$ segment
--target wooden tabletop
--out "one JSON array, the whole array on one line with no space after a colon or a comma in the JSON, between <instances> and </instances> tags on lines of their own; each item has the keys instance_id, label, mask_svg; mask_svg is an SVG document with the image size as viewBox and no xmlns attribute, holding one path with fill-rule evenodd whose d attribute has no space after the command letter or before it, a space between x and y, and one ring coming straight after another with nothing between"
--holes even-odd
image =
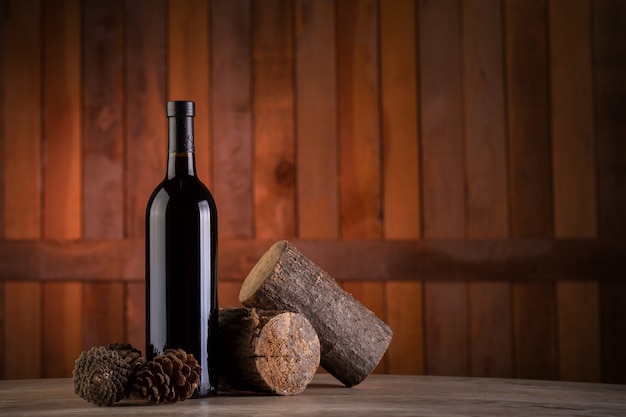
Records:
<instances>
[{"instance_id":1,"label":"wooden tabletop","mask_svg":"<svg viewBox=\"0 0 626 417\"><path fill-rule=\"evenodd\" d=\"M216 397L164 405L148 405L127 400L110 407L97 407L74 395L71 379L10 380L0 382L0 415L49 416L93 416L97 415L130 416L149 415L153 417L178 415L209 416L291 416L386 416L570 416L582 415L599 416L626 416L626 385L620 385L503 379L415 376L372 375L355 388L345 388L328 374L318 374L303 394L289 397L228 393L221 393Z\"/></svg>"}]
</instances>

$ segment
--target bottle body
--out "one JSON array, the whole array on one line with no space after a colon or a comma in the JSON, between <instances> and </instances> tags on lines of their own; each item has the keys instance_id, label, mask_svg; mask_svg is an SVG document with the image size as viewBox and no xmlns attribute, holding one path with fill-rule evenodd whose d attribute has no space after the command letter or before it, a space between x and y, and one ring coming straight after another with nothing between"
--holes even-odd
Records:
<instances>
[{"instance_id":1,"label":"bottle body","mask_svg":"<svg viewBox=\"0 0 626 417\"><path fill-rule=\"evenodd\" d=\"M208 190L196 176L193 152L185 149L172 149L172 134L183 136L187 147L193 139L192 124L191 131L170 130L170 148L167 176L155 190L149 200L146 212L146 336L147 350L146 355L149 360L169 348L181 348L194 355L202 369L200 386L194 396L214 395L217 390L217 326L218 312L217 289L217 209L213 198ZM179 120L174 122L183 125Z\"/></svg>"}]
</instances>

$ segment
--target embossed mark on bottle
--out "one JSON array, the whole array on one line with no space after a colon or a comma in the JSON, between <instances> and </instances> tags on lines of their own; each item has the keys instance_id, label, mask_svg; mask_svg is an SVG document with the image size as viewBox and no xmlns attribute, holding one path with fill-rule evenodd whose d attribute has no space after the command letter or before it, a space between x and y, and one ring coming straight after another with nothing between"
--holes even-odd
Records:
<instances>
[{"instance_id":1,"label":"embossed mark on bottle","mask_svg":"<svg viewBox=\"0 0 626 417\"><path fill-rule=\"evenodd\" d=\"M188 135L185 137L184 150L184 151L189 152L194 152L194 136L192 135Z\"/></svg>"}]
</instances>

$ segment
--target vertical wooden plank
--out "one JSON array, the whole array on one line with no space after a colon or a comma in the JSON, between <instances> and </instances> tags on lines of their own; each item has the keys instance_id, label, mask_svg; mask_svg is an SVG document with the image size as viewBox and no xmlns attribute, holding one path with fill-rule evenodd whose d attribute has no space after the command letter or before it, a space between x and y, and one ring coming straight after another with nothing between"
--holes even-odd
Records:
<instances>
[{"instance_id":1,"label":"vertical wooden plank","mask_svg":"<svg viewBox=\"0 0 626 417\"><path fill-rule=\"evenodd\" d=\"M39 282L33 282L5 281L4 286L3 316L12 319L4 321L3 338L5 344L3 348L4 378L9 379L38 378L42 377L41 354L41 286Z\"/></svg>"},{"instance_id":2,"label":"vertical wooden plank","mask_svg":"<svg viewBox=\"0 0 626 417\"><path fill-rule=\"evenodd\" d=\"M512 237L551 237L553 228L552 211L550 144L549 98L547 27L546 0L512 0L504 2L506 67L509 151L510 222Z\"/></svg>"},{"instance_id":3,"label":"vertical wooden plank","mask_svg":"<svg viewBox=\"0 0 626 417\"><path fill-rule=\"evenodd\" d=\"M465 196L464 192L465 170L462 117L460 11L459 1L453 0L430 2L422 0L419 4L420 87L422 158L423 234L425 238L461 238L465 236ZM426 370L427 374L452 375L469 375L469 350L468 288L466 283L436 282L427 282L424 287Z\"/></svg>"},{"instance_id":4,"label":"vertical wooden plank","mask_svg":"<svg viewBox=\"0 0 626 417\"><path fill-rule=\"evenodd\" d=\"M555 288L553 283L537 282L515 282L513 288L513 320L515 345L514 350L514 376L519 378L542 379L558 379L558 362L556 348L556 339L557 335L556 324Z\"/></svg>"},{"instance_id":5,"label":"vertical wooden plank","mask_svg":"<svg viewBox=\"0 0 626 417\"><path fill-rule=\"evenodd\" d=\"M384 236L390 239L411 239L421 237L421 228L419 172L417 80L416 31L416 5L414 0L392 1L380 1L380 54L382 113L384 216Z\"/></svg>"},{"instance_id":6,"label":"vertical wooden plank","mask_svg":"<svg viewBox=\"0 0 626 417\"><path fill-rule=\"evenodd\" d=\"M624 138L625 127L624 110L626 106L626 19L626 4L618 0L592 2L593 75L595 135L597 147L597 163L598 232L601 237L622 238L626 235L626 170L626 142ZM600 289L601 298L602 370L603 382L626 383L626 303L626 285L623 281L623 276L618 278L622 281L602 282Z\"/></svg>"},{"instance_id":7,"label":"vertical wooden plank","mask_svg":"<svg viewBox=\"0 0 626 417\"><path fill-rule=\"evenodd\" d=\"M79 356L82 350L82 287L80 282L50 282L43 284L43 342L42 346L43 360L43 377L71 377L75 359Z\"/></svg>"},{"instance_id":8,"label":"vertical wooden plank","mask_svg":"<svg viewBox=\"0 0 626 417\"><path fill-rule=\"evenodd\" d=\"M4 237L10 239L38 239L41 235L41 195L40 191L41 173L41 8L39 0L7 0L2 28L3 55L1 60L4 64L2 84L3 96L1 112L4 122L1 127L3 137L0 167L3 171L2 177L3 185L0 189L3 193L3 223Z\"/></svg>"},{"instance_id":9,"label":"vertical wooden plank","mask_svg":"<svg viewBox=\"0 0 626 417\"><path fill-rule=\"evenodd\" d=\"M602 356L602 381L608 383L626 384L626 351L626 302L626 282L616 280L603 283L600 289L601 321L601 328L602 338L601 342Z\"/></svg>"},{"instance_id":10,"label":"vertical wooden plank","mask_svg":"<svg viewBox=\"0 0 626 417\"><path fill-rule=\"evenodd\" d=\"M6 379L5 372L5 354L6 346L5 337L6 339L5 330L6 326L5 305L5 285L4 281L0 281L0 299L1 303L0 308L0 379ZM2 13L0 9L0 18Z\"/></svg>"},{"instance_id":11,"label":"vertical wooden plank","mask_svg":"<svg viewBox=\"0 0 626 417\"><path fill-rule=\"evenodd\" d=\"M346 291L359 301L379 318L384 321L386 321L385 310L385 283L381 281L377 282L367 281L348 281L343 284L343 289ZM387 372L387 355L386 353L377 366L373 371L373 373L383 373Z\"/></svg>"},{"instance_id":12,"label":"vertical wooden plank","mask_svg":"<svg viewBox=\"0 0 626 417\"><path fill-rule=\"evenodd\" d=\"M551 119L553 167L554 221L555 235L560 238L574 238L597 237L596 215L596 185L595 146L593 126L593 100L592 89L590 11L589 1L583 0L571 1L559 0L549 0L550 54Z\"/></svg>"},{"instance_id":13,"label":"vertical wooden plank","mask_svg":"<svg viewBox=\"0 0 626 417\"><path fill-rule=\"evenodd\" d=\"M293 59L293 17L292 2L285 0L270 0L264 1L254 0L253 5L253 19L254 141L254 174L255 232L257 238L288 238L296 235L295 191L296 177L294 141L294 82Z\"/></svg>"},{"instance_id":14,"label":"vertical wooden plank","mask_svg":"<svg viewBox=\"0 0 626 417\"><path fill-rule=\"evenodd\" d=\"M377 12L377 2L373 0L337 1L338 94L339 118L341 234L342 238L380 238L382 234L382 204L380 160L379 87L378 83Z\"/></svg>"},{"instance_id":15,"label":"vertical wooden plank","mask_svg":"<svg viewBox=\"0 0 626 417\"><path fill-rule=\"evenodd\" d=\"M384 236L388 239L417 239L421 237L420 177L419 170L418 106L416 25L417 6L414 0L380 2L380 64L383 155L383 190ZM422 282L385 282L385 302L387 322L394 332L387 354L387 372L397 374L423 374L425 370Z\"/></svg>"},{"instance_id":16,"label":"vertical wooden plank","mask_svg":"<svg viewBox=\"0 0 626 417\"><path fill-rule=\"evenodd\" d=\"M425 319L426 327L425 331L426 341L425 345L426 353L426 373L430 375L448 375L465 376L469 375L468 333L469 329L468 316L468 284L460 282L427 282L424 287L425 295Z\"/></svg>"},{"instance_id":17,"label":"vertical wooden plank","mask_svg":"<svg viewBox=\"0 0 626 417\"><path fill-rule=\"evenodd\" d=\"M97 0L83 0L83 7L83 116L83 173L82 178L83 234L86 239L111 238L120 238L124 236L123 195L124 190L123 179L123 111L124 107L123 82L124 53L123 46L123 0L116 0L104 2Z\"/></svg>"},{"instance_id":18,"label":"vertical wooden plank","mask_svg":"<svg viewBox=\"0 0 626 417\"><path fill-rule=\"evenodd\" d=\"M593 21L593 61L595 136L597 144L597 160L598 228L601 237L618 237L622 238L626 236L626 172L626 142L625 138L626 120L623 113L626 106L626 33L626 5L622 0L591 1Z\"/></svg>"},{"instance_id":19,"label":"vertical wooden plank","mask_svg":"<svg viewBox=\"0 0 626 417\"><path fill-rule=\"evenodd\" d=\"M508 236L508 199L506 154L505 107L503 67L502 12L500 3L489 0L471 0L462 2L463 50L463 91L467 184L467 238L504 238Z\"/></svg>"},{"instance_id":20,"label":"vertical wooden plank","mask_svg":"<svg viewBox=\"0 0 626 417\"><path fill-rule=\"evenodd\" d=\"M557 305L559 360L559 379L564 380L595 382L600 382L601 377L600 338L600 323L599 288L598 283L593 281L577 282L564 282L557 282Z\"/></svg>"},{"instance_id":21,"label":"vertical wooden plank","mask_svg":"<svg viewBox=\"0 0 626 417\"><path fill-rule=\"evenodd\" d=\"M507 282L469 282L471 328L470 329L471 341L470 367L472 376L489 377L513 377L511 293L511 285Z\"/></svg>"},{"instance_id":22,"label":"vertical wooden plank","mask_svg":"<svg viewBox=\"0 0 626 417\"><path fill-rule=\"evenodd\" d=\"M5 136L4 127L4 108L5 98L4 94L5 84L5 68L8 62L5 58L5 54L4 39L6 39L5 31L4 29L5 25L3 24L0 28L0 36L3 38L0 41L0 65L0 161L4 161L5 157L4 146ZM4 205L5 195L4 190L5 186L4 175L4 169L0 167L0 238L4 238ZM0 7L0 21L5 22L8 18L8 12L5 7ZM0 335L0 359L2 358L2 341ZM2 368L2 360L0 360L0 377L3 375ZM2 333L0 327L0 334Z\"/></svg>"},{"instance_id":23,"label":"vertical wooden plank","mask_svg":"<svg viewBox=\"0 0 626 417\"><path fill-rule=\"evenodd\" d=\"M234 237L249 238L254 236L253 197L253 162L252 107L251 6L249 0L214 0L211 9L211 49L212 55L211 66L212 82L211 86L213 115L212 119L213 155L213 189L219 212L219 234L223 237Z\"/></svg>"},{"instance_id":24,"label":"vertical wooden plank","mask_svg":"<svg viewBox=\"0 0 626 417\"><path fill-rule=\"evenodd\" d=\"M210 28L209 3L205 0L168 0L167 61L167 93L166 100L191 100L196 102L196 116L194 122L194 140L197 176L208 186L212 183L210 160L211 151L210 140L210 76L209 34Z\"/></svg>"},{"instance_id":25,"label":"vertical wooden plank","mask_svg":"<svg viewBox=\"0 0 626 417\"><path fill-rule=\"evenodd\" d=\"M422 0L419 4L420 90L421 119L423 202L423 233L425 238L456 238L463 237L465 232L465 212L464 173L465 169L463 135L461 75L461 50L459 1L455 0L431 2Z\"/></svg>"},{"instance_id":26,"label":"vertical wooden plank","mask_svg":"<svg viewBox=\"0 0 626 417\"><path fill-rule=\"evenodd\" d=\"M82 349L87 350L95 346L105 346L110 343L121 342L125 341L124 305L125 301L124 292L124 284L119 282L93 283L83 283L82 300L83 321L82 336Z\"/></svg>"},{"instance_id":27,"label":"vertical wooden plank","mask_svg":"<svg viewBox=\"0 0 626 417\"><path fill-rule=\"evenodd\" d=\"M336 97L337 79L336 71L335 4L333 0L297 0L295 12L296 28L296 119L297 161L298 235L302 238L337 238L339 234L338 170L337 101Z\"/></svg>"},{"instance_id":28,"label":"vertical wooden plank","mask_svg":"<svg viewBox=\"0 0 626 417\"><path fill-rule=\"evenodd\" d=\"M545 0L515 0L504 3L506 68L508 99L509 172L511 231L512 237L551 237L553 232L549 113L548 103L547 30L547 12ZM555 297L554 283L518 282L513 285L514 354L514 372L517 377L549 379L557 378Z\"/></svg>"},{"instance_id":29,"label":"vertical wooden plank","mask_svg":"<svg viewBox=\"0 0 626 417\"><path fill-rule=\"evenodd\" d=\"M466 232L468 238L481 239L500 239L508 237L508 202L503 64L502 15L501 3L488 0L462 1L463 77L463 91L467 184ZM470 307L470 372L472 376L501 377L512 377L511 284L504 282L470 282L469 287Z\"/></svg>"},{"instance_id":30,"label":"vertical wooden plank","mask_svg":"<svg viewBox=\"0 0 626 417\"><path fill-rule=\"evenodd\" d=\"M422 290L422 282L415 282L390 281L386 283L385 293L386 297L386 321L393 331L393 337L388 350L388 372L394 374L424 374L424 336Z\"/></svg>"},{"instance_id":31,"label":"vertical wooden plank","mask_svg":"<svg viewBox=\"0 0 626 417\"><path fill-rule=\"evenodd\" d=\"M43 128L45 155L43 181L43 237L50 239L79 239L82 235L81 175L82 171L81 112L81 60L80 39L81 21L79 0L64 0L60 2L44 2L44 86L44 124Z\"/></svg>"},{"instance_id":32,"label":"vertical wooden plank","mask_svg":"<svg viewBox=\"0 0 626 417\"><path fill-rule=\"evenodd\" d=\"M146 332L145 319L145 283L129 282L125 284L125 328L126 336L124 340L146 353L146 345L145 336Z\"/></svg>"},{"instance_id":33,"label":"vertical wooden plank","mask_svg":"<svg viewBox=\"0 0 626 417\"><path fill-rule=\"evenodd\" d=\"M165 175L167 151L167 128L165 112L166 68L166 41L165 37L166 21L166 7L165 0L126 0L125 19L125 51L126 67L125 76L126 98L125 185L125 237L143 237L145 233L145 216L146 204L153 190Z\"/></svg>"},{"instance_id":34,"label":"vertical wooden plank","mask_svg":"<svg viewBox=\"0 0 626 417\"><path fill-rule=\"evenodd\" d=\"M593 127L593 107L591 57L590 4L586 1L549 0L551 106L554 216L555 237L560 238L592 238L597 236L595 145ZM600 359L600 347L599 290L597 282L564 282L557 282L557 302L559 365L559 379L582 381L599 381L601 368Z\"/></svg>"}]
</instances>

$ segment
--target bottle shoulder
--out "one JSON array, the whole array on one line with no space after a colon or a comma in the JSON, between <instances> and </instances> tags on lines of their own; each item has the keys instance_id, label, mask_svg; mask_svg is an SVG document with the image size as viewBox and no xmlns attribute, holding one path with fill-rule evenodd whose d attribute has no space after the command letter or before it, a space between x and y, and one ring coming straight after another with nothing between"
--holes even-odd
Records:
<instances>
[{"instance_id":1,"label":"bottle shoulder","mask_svg":"<svg viewBox=\"0 0 626 417\"><path fill-rule=\"evenodd\" d=\"M209 189L195 176L179 176L171 178L166 178L156 187L151 196L148 203L148 207L157 204L161 205L175 202L180 203L198 203L203 201L207 201L210 207L215 207L215 201Z\"/></svg>"}]
</instances>

